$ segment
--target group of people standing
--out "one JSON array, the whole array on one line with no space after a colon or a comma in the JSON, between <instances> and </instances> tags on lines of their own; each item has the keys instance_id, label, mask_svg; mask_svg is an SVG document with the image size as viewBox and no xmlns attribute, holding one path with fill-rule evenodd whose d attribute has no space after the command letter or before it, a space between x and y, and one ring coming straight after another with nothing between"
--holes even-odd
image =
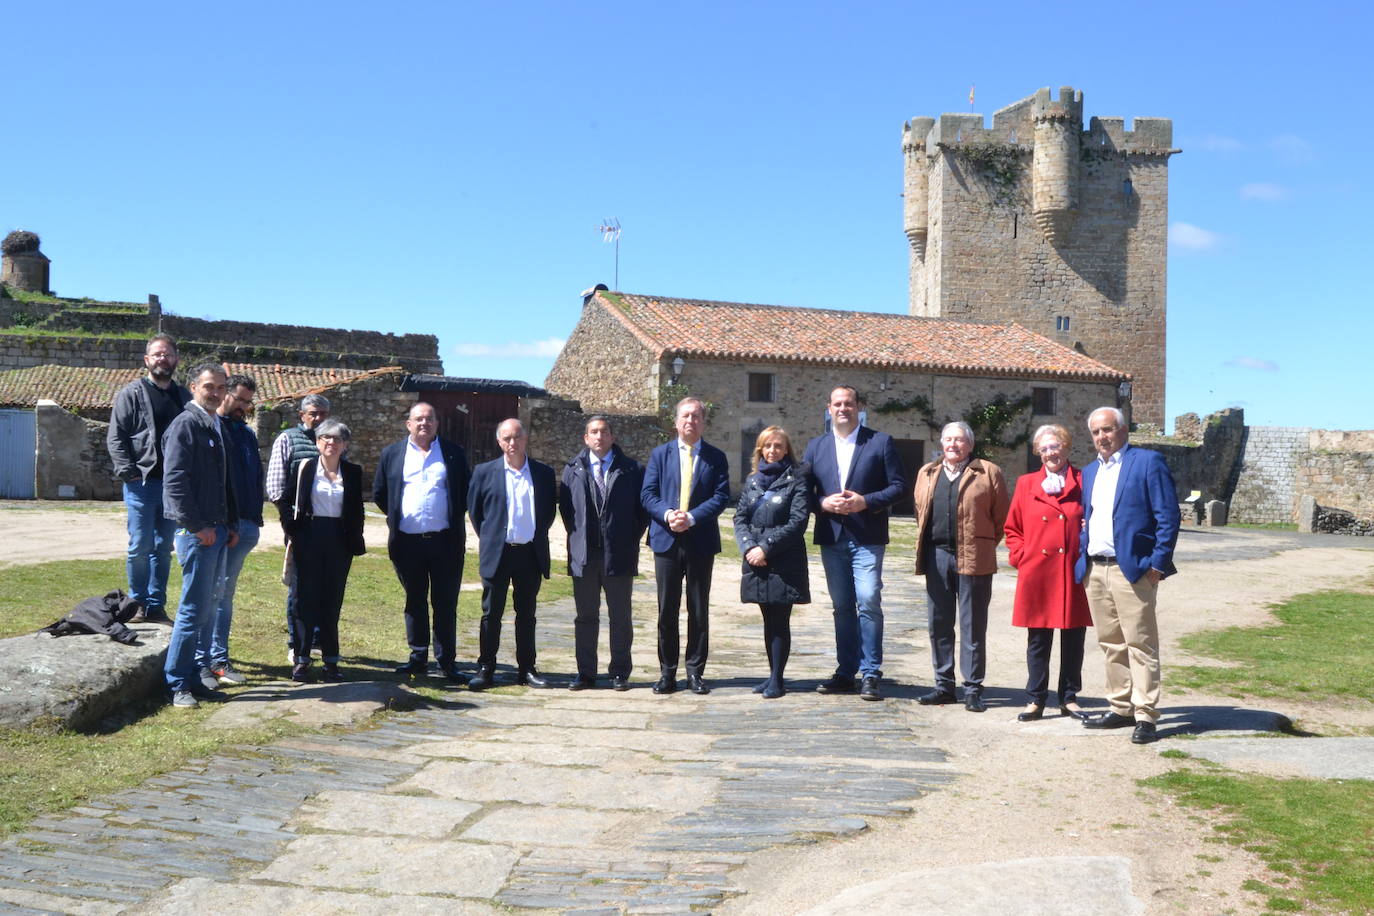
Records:
<instances>
[{"instance_id":1,"label":"group of people standing","mask_svg":"<svg viewBox=\"0 0 1374 916\"><path fill-rule=\"evenodd\" d=\"M514 605L517 684L545 688L534 645L538 592L550 572L549 530L557 516L565 527L576 611L574 691L596 687L602 599L609 625L609 685L628 690L632 669L631 596L645 534L653 555L658 607L656 695L677 692L679 661L685 663L685 689L706 695L711 575L721 544L718 516L732 503L726 455L704 439L706 408L690 396L674 407L675 439L654 449L644 467L620 450L609 417L593 416L584 423L584 447L565 464L559 483L552 468L528 456L528 435L518 419L505 419L496 430L501 456L470 470L462 447L440 437L434 406L418 401L406 415L407 436L383 449L370 495L388 522L388 554L403 589L408 657L397 673L426 675L431 653L440 676L478 691L494 685L506 598ZM1160 455L1128 446L1126 420L1116 408L1099 408L1088 419L1098 458L1080 473L1066 461L1073 437L1060 425L1042 426L1032 439L1043 468L1021 476L1011 497L997 465L973 456L974 431L959 421L942 429L940 457L918 469L913 487L917 525L915 572L925 577L934 688L917 699L923 706L956 703L955 646L968 711L983 712L987 620L998 542L1005 536L1018 578L1012 623L1027 628L1028 704L1019 720L1043 718L1053 634L1060 634L1059 709L1094 729L1134 725L1133 741L1154 740L1160 688L1154 590L1171 572L1179 515L1172 479ZM352 433L319 394L302 400L299 423L276 438L264 473L255 436L245 421L257 390L253 380L208 363L192 369L189 389L175 384L176 341L157 334L144 350L147 375L119 391L107 442L129 511L128 593L144 607L135 621L172 623L164 608L171 548L183 570L182 593L164 671L174 705L187 708L244 679L229 661L228 642L237 576L261 532L263 496L277 505L288 549L284 575L292 679L313 681L312 652L320 652L323 680L341 681L338 623L352 558L365 552L363 470L346 457ZM883 620L881 595L891 507L908 489L892 438L861 424L859 392L839 385L826 403L830 429L807 443L800 460L788 431L773 425L760 432L732 520L741 559L740 600L760 606L769 674L754 690L768 700L785 695L792 608L811 601L806 538L811 516L833 610L836 666L817 691L881 701ZM470 678L457 667L456 611L465 555L465 514L477 535L482 606L476 674ZM1106 659L1110 713L1092 718L1077 704L1086 627L1093 622ZM686 658L678 625L686 592Z\"/></svg>"}]
</instances>

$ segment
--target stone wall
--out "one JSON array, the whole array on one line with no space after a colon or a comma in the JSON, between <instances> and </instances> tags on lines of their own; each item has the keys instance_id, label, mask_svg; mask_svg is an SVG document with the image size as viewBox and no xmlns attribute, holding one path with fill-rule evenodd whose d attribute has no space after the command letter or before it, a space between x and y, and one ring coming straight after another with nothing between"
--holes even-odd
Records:
<instances>
[{"instance_id":1,"label":"stone wall","mask_svg":"<svg viewBox=\"0 0 1374 916\"><path fill-rule=\"evenodd\" d=\"M146 342L144 337L133 338L33 335L0 333L0 371L43 365L90 366L105 368L123 368L141 365ZM375 355L340 352L321 352L280 347L179 341L180 360L184 367L203 360L357 369L379 368L379 358ZM406 357L400 365L412 372L442 373L442 361L436 357L432 359Z\"/></svg>"},{"instance_id":2,"label":"stone wall","mask_svg":"<svg viewBox=\"0 0 1374 916\"><path fill-rule=\"evenodd\" d=\"M1296 472L1296 490L1299 495L1313 497L1319 505L1344 510L1360 520L1374 517L1374 451L1336 450L1314 448L1297 455ZM1308 440L1333 439L1327 431L1313 431ZM1352 436L1352 441L1360 441L1360 436Z\"/></svg>"},{"instance_id":3,"label":"stone wall","mask_svg":"<svg viewBox=\"0 0 1374 916\"><path fill-rule=\"evenodd\" d=\"M1175 419L1176 436L1168 438L1132 435L1131 444L1160 452L1164 456L1173 476L1180 501L1196 490L1200 493L1199 506L1211 500L1229 501L1235 484L1234 471L1244 445L1246 429L1242 409L1230 408L1211 415L1203 422L1195 414L1185 415ZM1192 442L1181 442L1185 433L1191 434Z\"/></svg>"},{"instance_id":4,"label":"stone wall","mask_svg":"<svg viewBox=\"0 0 1374 916\"><path fill-rule=\"evenodd\" d=\"M163 314L162 330L180 339L215 342L234 342L247 345L262 344L279 348L350 354L365 354L394 358L397 363L407 358L429 361L438 359L438 342L436 336L427 334L402 334L224 320L211 320Z\"/></svg>"},{"instance_id":5,"label":"stone wall","mask_svg":"<svg viewBox=\"0 0 1374 916\"><path fill-rule=\"evenodd\" d=\"M74 499L113 500L122 498L122 486L114 476L113 465L106 447L107 423L85 419L65 410L50 400L40 400L36 408L37 453L35 494L37 499Z\"/></svg>"},{"instance_id":6,"label":"stone wall","mask_svg":"<svg viewBox=\"0 0 1374 916\"><path fill-rule=\"evenodd\" d=\"M606 309L611 308L593 296L584 307L583 316L561 351L543 385L551 394L579 400L587 410L607 411L623 414L651 414L657 412L659 380L651 369L656 355ZM671 369L667 369L662 379L670 378Z\"/></svg>"},{"instance_id":7,"label":"stone wall","mask_svg":"<svg viewBox=\"0 0 1374 916\"><path fill-rule=\"evenodd\" d=\"M1121 118L1092 118L1088 130L1081 130L1082 94L1065 88L1056 104L1045 91L997 111L989 128L981 115L952 114L909 121L903 136L907 200L926 200L927 214L906 213L910 253L910 313L917 315L999 323L1014 322L1133 375L1133 421L1163 427L1165 366L1168 167L1172 130L1167 119L1136 118L1134 131L1125 131ZM1036 144L1070 138L1072 158L1042 155ZM1042 115L1057 104L1063 109L1053 117L1070 119L1071 133L1048 129ZM1056 183L1055 194L1046 195L1044 184L1052 176Z\"/></svg>"},{"instance_id":8,"label":"stone wall","mask_svg":"<svg viewBox=\"0 0 1374 916\"><path fill-rule=\"evenodd\" d=\"M1296 502L1300 492L1297 486L1298 457L1308 449L1311 430L1304 427L1247 427L1236 483L1232 496L1229 515L1232 522L1259 524L1291 524L1295 521Z\"/></svg>"},{"instance_id":9,"label":"stone wall","mask_svg":"<svg viewBox=\"0 0 1374 916\"><path fill-rule=\"evenodd\" d=\"M530 435L529 454L538 460L551 465L560 473L567 460L586 447L583 438L587 416L598 411L583 411L577 402L561 399L526 399L520 403L520 418ZM611 422L617 443L624 452L642 464L646 462L652 449L670 438L655 415L605 414Z\"/></svg>"}]
</instances>

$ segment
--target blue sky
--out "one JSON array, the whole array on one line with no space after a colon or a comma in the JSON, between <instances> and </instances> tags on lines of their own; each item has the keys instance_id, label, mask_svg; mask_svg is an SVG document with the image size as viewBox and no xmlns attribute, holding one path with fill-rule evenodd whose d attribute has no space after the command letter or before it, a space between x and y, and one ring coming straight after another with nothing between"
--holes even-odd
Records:
<instances>
[{"instance_id":1,"label":"blue sky","mask_svg":"<svg viewBox=\"0 0 1374 916\"><path fill-rule=\"evenodd\" d=\"M985 115L1044 86L1083 89L1086 115L1172 117L1179 155L1171 160L1168 415L1242 405L1251 424L1374 428L1364 382L1373 327L1367 278L1371 164L1370 76L1365 45L1373 16L1356 4L1157 4L483 3L144 4L48 3L6 7L4 176L0 180L0 228L39 231L58 294L141 301L152 292L179 315L438 334L447 373L542 381L580 310L579 290L614 278L613 250L595 229L605 216L622 223L620 288L634 292L794 305L905 312L907 248L901 225L900 125L908 117L967 110L970 84Z\"/></svg>"}]
</instances>

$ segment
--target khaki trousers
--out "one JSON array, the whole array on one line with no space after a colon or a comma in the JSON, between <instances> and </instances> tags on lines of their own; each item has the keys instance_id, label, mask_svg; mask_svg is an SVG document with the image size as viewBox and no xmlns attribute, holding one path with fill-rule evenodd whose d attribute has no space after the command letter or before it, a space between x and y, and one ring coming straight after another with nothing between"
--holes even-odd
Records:
<instances>
[{"instance_id":1,"label":"khaki trousers","mask_svg":"<svg viewBox=\"0 0 1374 916\"><path fill-rule=\"evenodd\" d=\"M1159 643L1156 609L1157 584L1151 584L1145 575L1134 583L1129 583L1117 565L1090 563L1085 587L1093 618L1097 639L1105 658L1108 699L1113 713L1156 724L1159 717L1160 681Z\"/></svg>"}]
</instances>

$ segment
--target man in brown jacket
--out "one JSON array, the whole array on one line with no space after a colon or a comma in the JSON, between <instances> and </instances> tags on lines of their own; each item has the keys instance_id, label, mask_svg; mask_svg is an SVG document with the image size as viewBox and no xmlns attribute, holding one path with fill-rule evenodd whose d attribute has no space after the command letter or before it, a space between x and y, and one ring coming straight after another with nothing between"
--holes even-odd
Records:
<instances>
[{"instance_id":1,"label":"man in brown jacket","mask_svg":"<svg viewBox=\"0 0 1374 916\"><path fill-rule=\"evenodd\" d=\"M993 575L997 568L995 549L1002 536L1010 499L1001 469L991 462L971 457L976 438L966 422L948 423L941 432L942 459L924 465L916 475L914 498L918 527L915 572L925 575L928 600L928 625L936 688L917 699L923 705L955 704L954 623L959 623L960 667L964 676L966 710L979 713L986 710L982 695L986 661L985 635Z\"/></svg>"}]
</instances>

